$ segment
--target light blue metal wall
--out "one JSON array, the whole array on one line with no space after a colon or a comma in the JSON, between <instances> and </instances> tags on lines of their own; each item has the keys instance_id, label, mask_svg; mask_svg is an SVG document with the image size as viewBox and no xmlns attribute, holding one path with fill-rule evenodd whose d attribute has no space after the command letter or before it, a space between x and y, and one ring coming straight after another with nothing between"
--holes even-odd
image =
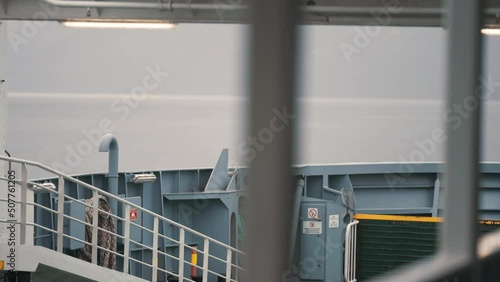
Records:
<instances>
[{"instance_id":1,"label":"light blue metal wall","mask_svg":"<svg viewBox=\"0 0 500 282\"><path fill-rule=\"evenodd\" d=\"M139 203L144 207L221 241L238 247L243 242L231 242L231 229L236 230L235 221L231 222L231 215L237 216L241 213L240 200L247 197L247 168L227 169L227 150L224 150L214 169L209 168L159 171L153 171L157 179L151 183L136 184L128 181L131 173L121 172L118 179L119 186L118 193L124 197ZM339 191L343 188L352 188L356 197L356 213L422 215L437 216L441 214L442 200L442 166L438 164L354 164L350 165L330 165L294 167L294 175L305 179L304 196L311 200L319 199L328 202L334 202L336 195L323 187ZM482 164L480 215L481 219L491 219L500 220L500 164ZM107 190L106 174L92 174L75 176L79 180ZM78 199L84 199L92 197L84 189L66 181L66 193ZM41 230L36 230L36 244L54 248L54 239ZM151 251L137 246L131 250L131 257L147 261L151 261ZM150 280L150 269L132 262L131 269L132 273ZM46 193L36 192L36 202L45 205L53 205L55 201ZM37 209L37 223L48 226L55 224L54 220ZM152 245L152 237L148 232L137 229L136 238L140 238L143 244ZM170 254L177 255L178 251L176 244L161 240L160 245ZM179 230L171 226L159 226L164 234L177 238ZM203 240L195 237L186 237L186 243L203 249ZM153 228L153 222L151 216L139 215L146 227ZM166 261L167 269L175 273L178 268L176 261ZM209 252L224 257L224 250L215 247ZM225 273L225 266L221 263L214 268L220 273ZM44 179L37 182L51 182L57 185L57 179ZM190 274L190 267L185 267L186 275ZM290 187L290 193L294 193L296 187ZM191 253L186 252L185 256L188 261ZM213 275L211 280L216 281Z\"/></svg>"}]
</instances>

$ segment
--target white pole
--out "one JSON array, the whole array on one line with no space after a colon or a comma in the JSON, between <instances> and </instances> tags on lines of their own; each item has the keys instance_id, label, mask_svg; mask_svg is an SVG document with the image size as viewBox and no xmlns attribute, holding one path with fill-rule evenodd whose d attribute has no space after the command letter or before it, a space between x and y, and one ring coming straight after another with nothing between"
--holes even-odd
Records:
<instances>
[{"instance_id":1,"label":"white pole","mask_svg":"<svg viewBox=\"0 0 500 282\"><path fill-rule=\"evenodd\" d=\"M5 155L7 132L7 57L7 39L6 22L0 22L0 154ZM0 242L7 242L9 234L8 224L0 224ZM8 206L6 202L2 202L0 205L0 219L8 220ZM0 185L0 198L7 199L8 195L7 182L2 181ZM2 176L6 175L6 162L2 161L0 163L0 175Z\"/></svg>"}]
</instances>

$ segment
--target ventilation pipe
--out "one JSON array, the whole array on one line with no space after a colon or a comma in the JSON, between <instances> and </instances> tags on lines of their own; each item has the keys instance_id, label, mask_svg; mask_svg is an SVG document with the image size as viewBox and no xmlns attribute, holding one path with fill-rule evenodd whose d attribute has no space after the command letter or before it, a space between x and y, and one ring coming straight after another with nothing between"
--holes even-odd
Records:
<instances>
[{"instance_id":1,"label":"ventilation pipe","mask_svg":"<svg viewBox=\"0 0 500 282\"><path fill-rule=\"evenodd\" d=\"M99 148L99 152L109 152L108 167L108 176L107 174L108 182L108 192L114 195L118 195L118 157L119 155L118 142L115 136L111 134L105 134L101 139ZM113 214L117 214L117 203L114 199L110 201L111 213Z\"/></svg>"}]
</instances>

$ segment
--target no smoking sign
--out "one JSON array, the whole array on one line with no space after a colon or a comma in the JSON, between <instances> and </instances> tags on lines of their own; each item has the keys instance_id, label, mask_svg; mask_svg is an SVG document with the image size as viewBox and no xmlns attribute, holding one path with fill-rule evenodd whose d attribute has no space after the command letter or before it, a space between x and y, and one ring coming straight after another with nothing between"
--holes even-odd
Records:
<instances>
[{"instance_id":1,"label":"no smoking sign","mask_svg":"<svg viewBox=\"0 0 500 282\"><path fill-rule=\"evenodd\" d=\"M317 219L318 219L318 209L316 208L308 208L308 218Z\"/></svg>"}]
</instances>

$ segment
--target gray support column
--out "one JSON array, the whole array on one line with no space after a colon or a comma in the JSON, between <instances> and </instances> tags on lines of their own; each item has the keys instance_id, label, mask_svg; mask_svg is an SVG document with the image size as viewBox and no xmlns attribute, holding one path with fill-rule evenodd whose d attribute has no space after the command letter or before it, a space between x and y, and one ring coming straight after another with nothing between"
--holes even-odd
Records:
<instances>
[{"instance_id":1,"label":"gray support column","mask_svg":"<svg viewBox=\"0 0 500 282\"><path fill-rule=\"evenodd\" d=\"M291 174L291 167L293 147L292 141L294 122L293 118L295 90L294 89L296 37L296 2L285 0L256 0L252 11L251 46L250 98L251 102L250 111L251 124L249 140L252 140L255 155L247 155L251 165L250 184L250 218L249 243L250 264L247 281L273 282L280 281L287 268L291 216L294 187Z\"/></svg>"},{"instance_id":2,"label":"gray support column","mask_svg":"<svg viewBox=\"0 0 500 282\"><path fill-rule=\"evenodd\" d=\"M481 35L482 1L458 0L448 1L449 36L448 43L448 89L447 110L451 110L460 117L462 124L458 127L452 122L448 122L447 127L448 142L446 148L445 195L445 220L441 237L442 251L444 255L467 261L474 260L478 230L476 221L477 215L479 184L480 126L481 103L479 94L475 94L480 87L481 63ZM457 114L459 106L466 114Z\"/></svg>"},{"instance_id":3,"label":"gray support column","mask_svg":"<svg viewBox=\"0 0 500 282\"><path fill-rule=\"evenodd\" d=\"M293 203L291 224L292 228L290 229L289 256L288 266L291 267L293 264L294 255L295 253L296 239L298 231L300 216L300 211L305 181L302 177L297 182L295 190L294 205Z\"/></svg>"},{"instance_id":4,"label":"gray support column","mask_svg":"<svg viewBox=\"0 0 500 282\"><path fill-rule=\"evenodd\" d=\"M436 174L436 179L434 185L433 199L432 214L433 217L437 217L439 212L440 197L440 193L441 183L439 174Z\"/></svg>"},{"instance_id":5,"label":"gray support column","mask_svg":"<svg viewBox=\"0 0 500 282\"><path fill-rule=\"evenodd\" d=\"M7 47L6 26L6 22L0 22L0 154L5 155L7 132L7 57ZM8 235L7 224L0 224L0 242L6 242L7 237ZM0 219L7 219L7 203L3 202L0 202ZM3 181L0 184L0 198L7 199L7 182ZM6 169L6 163L0 160L0 175L4 176Z\"/></svg>"}]
</instances>

